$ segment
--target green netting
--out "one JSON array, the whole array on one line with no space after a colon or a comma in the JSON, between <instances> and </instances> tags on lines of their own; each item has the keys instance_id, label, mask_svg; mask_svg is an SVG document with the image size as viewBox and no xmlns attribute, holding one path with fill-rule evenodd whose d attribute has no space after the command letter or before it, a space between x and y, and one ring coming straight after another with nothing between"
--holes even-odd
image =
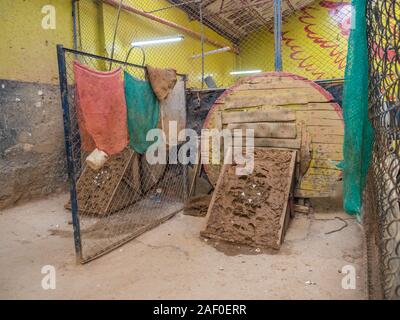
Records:
<instances>
[{"instance_id":1,"label":"green netting","mask_svg":"<svg viewBox=\"0 0 400 320\"><path fill-rule=\"evenodd\" d=\"M351 214L361 214L362 190L365 184L366 175L370 161L373 137L373 133L371 125L368 118L368 57L366 33L366 0L352 0L353 9L352 14L352 27L348 43L348 51L343 98L343 113L345 125L345 130L343 152L344 156L343 169L343 183L344 209Z\"/></svg>"}]
</instances>

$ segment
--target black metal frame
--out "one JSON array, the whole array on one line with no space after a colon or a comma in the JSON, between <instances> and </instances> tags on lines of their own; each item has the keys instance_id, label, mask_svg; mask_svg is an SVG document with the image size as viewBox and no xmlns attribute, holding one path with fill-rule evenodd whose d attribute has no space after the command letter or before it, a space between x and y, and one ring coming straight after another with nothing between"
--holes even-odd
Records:
<instances>
[{"instance_id":1,"label":"black metal frame","mask_svg":"<svg viewBox=\"0 0 400 320\"><path fill-rule=\"evenodd\" d=\"M70 187L71 206L74 235L74 240L76 256L78 261L82 261L82 246L80 234L80 226L78 213L78 209L75 177L72 155L72 145L70 139L71 134L70 123L70 118L68 96L68 89L65 56L65 51L69 49L64 49L62 45L57 45L57 54L59 73L59 77L61 97L61 101L63 112L64 135L66 155L67 157L67 168Z\"/></svg>"}]
</instances>

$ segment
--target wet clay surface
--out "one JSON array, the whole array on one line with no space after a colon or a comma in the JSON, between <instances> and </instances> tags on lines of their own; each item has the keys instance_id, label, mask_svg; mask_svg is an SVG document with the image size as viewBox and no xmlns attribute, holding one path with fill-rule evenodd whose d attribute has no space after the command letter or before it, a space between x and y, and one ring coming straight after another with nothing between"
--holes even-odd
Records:
<instances>
[{"instance_id":1,"label":"wet clay surface","mask_svg":"<svg viewBox=\"0 0 400 320\"><path fill-rule=\"evenodd\" d=\"M206 237L254 247L259 247L276 249L280 247L279 241L281 229L281 219L290 189L290 178L292 151L261 148L255 148L254 155L254 169L251 175L239 176L235 174L236 165L226 166L219 186L215 192L215 199L206 228L201 234Z\"/></svg>"}]
</instances>

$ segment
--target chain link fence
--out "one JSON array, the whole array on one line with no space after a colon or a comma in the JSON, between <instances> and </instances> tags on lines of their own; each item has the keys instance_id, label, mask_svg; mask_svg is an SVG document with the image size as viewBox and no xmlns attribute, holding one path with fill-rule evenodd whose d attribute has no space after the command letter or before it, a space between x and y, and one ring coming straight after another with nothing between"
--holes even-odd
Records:
<instances>
[{"instance_id":1,"label":"chain link fence","mask_svg":"<svg viewBox=\"0 0 400 320\"><path fill-rule=\"evenodd\" d=\"M367 4L367 27L369 58L369 115L374 129L375 135L371 165L367 180L367 184L364 195L364 214L365 218L368 255L368 270L370 278L370 292L372 298L400 299L400 208L399 204L400 170L400 36L400 3L396 0L369 0Z\"/></svg>"},{"instance_id":2,"label":"chain link fence","mask_svg":"<svg viewBox=\"0 0 400 320\"><path fill-rule=\"evenodd\" d=\"M89 153L82 149L81 138L81 132L78 125L79 116L73 67L74 61L78 61L82 64L92 69L107 69L112 62L112 68L120 68L139 79L144 79L144 71L141 67L123 62L59 47L58 54L63 104L68 170L71 189L71 200L65 204L66 208L72 210L75 244L78 260L82 262L87 262L117 247L165 221L183 208L187 192L187 166L180 164L150 164L144 156L134 152L128 147L121 152L110 157L101 169L95 171L87 166L85 160Z\"/></svg>"},{"instance_id":3,"label":"chain link fence","mask_svg":"<svg viewBox=\"0 0 400 320\"><path fill-rule=\"evenodd\" d=\"M194 88L215 87L223 88L231 85L241 76L240 72L270 71L274 70L275 53L274 48L274 0L148 0L144 1L122 0L76 0L75 5L75 47L80 50L137 64L145 63L157 67L172 67L181 73L188 74L188 87ZM282 50L283 70L304 76L312 80L333 79L342 79L346 62L347 40L350 28L351 5L349 1L334 0L330 1L318 0L282 0ZM183 41L131 49L133 41L183 36Z\"/></svg>"},{"instance_id":4,"label":"chain link fence","mask_svg":"<svg viewBox=\"0 0 400 320\"><path fill-rule=\"evenodd\" d=\"M147 64L156 67L173 68L185 76L187 88L225 88L236 82L238 77L260 71L271 71L275 69L274 0L75 0L73 4L74 32L74 50L64 50L66 88L68 97L66 101L69 117L65 122L69 131L66 135L70 151L68 170L72 180L72 202L65 205L73 211L75 239L78 255L84 263L114 248L163 221L182 208L187 186L187 168L181 165L149 166L144 158L132 153L128 149L109 161L109 165L96 174L84 166L86 155L81 149L77 118L72 65L74 58L94 69L105 71L121 67L125 68L137 78L144 79L143 66ZM282 0L282 53L283 71L295 73L313 80L335 80L343 78L351 11L349 3L344 1ZM174 39L176 40L152 45L138 45L141 41Z\"/></svg>"},{"instance_id":5,"label":"chain link fence","mask_svg":"<svg viewBox=\"0 0 400 320\"><path fill-rule=\"evenodd\" d=\"M288 11L288 14L283 13L282 37L282 48L283 70L295 73L304 76L310 80L339 79L343 78L346 65L347 49L347 44L351 26L351 17L352 11L351 0L347 1L311 1L307 3L304 1L299 1L299 6L306 4L299 10ZM291 1L282 1L290 8L292 8Z\"/></svg>"}]
</instances>

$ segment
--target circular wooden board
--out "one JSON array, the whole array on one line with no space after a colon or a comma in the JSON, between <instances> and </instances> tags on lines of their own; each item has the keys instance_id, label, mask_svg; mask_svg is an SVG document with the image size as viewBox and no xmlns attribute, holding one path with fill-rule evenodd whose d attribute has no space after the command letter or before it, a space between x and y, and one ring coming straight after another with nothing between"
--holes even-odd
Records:
<instances>
[{"instance_id":1,"label":"circular wooden board","mask_svg":"<svg viewBox=\"0 0 400 320\"><path fill-rule=\"evenodd\" d=\"M253 128L255 132L255 146L294 149L298 150L298 166L296 192L296 196L309 198L330 196L336 190L341 177L341 170L336 166L342 159L342 149L344 134L344 126L341 107L334 100L331 94L315 83L300 76L283 72L269 72L250 77L242 78L234 85L226 90L216 101L210 110L203 127L205 129L242 128ZM220 163L210 163L204 167L211 183L216 184L221 166Z\"/></svg>"}]
</instances>

